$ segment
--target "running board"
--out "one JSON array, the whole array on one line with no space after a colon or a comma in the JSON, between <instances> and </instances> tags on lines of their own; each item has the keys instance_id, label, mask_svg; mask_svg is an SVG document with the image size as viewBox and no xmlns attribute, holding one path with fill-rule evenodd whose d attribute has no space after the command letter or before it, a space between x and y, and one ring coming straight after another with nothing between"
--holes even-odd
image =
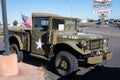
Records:
<instances>
[{"instance_id":1,"label":"running board","mask_svg":"<svg viewBox=\"0 0 120 80\"><path fill-rule=\"evenodd\" d=\"M47 61L48 61L48 58L45 57L40 55L34 54L31 53L30 55L38 58L43 59Z\"/></svg>"}]
</instances>

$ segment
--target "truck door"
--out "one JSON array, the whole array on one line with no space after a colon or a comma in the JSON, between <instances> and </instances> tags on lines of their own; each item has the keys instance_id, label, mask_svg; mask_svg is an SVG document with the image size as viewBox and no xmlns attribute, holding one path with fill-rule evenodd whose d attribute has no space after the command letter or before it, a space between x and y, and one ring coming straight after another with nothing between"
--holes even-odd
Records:
<instances>
[{"instance_id":1,"label":"truck door","mask_svg":"<svg viewBox=\"0 0 120 80\"><path fill-rule=\"evenodd\" d=\"M36 54L45 55L45 53L43 49L43 45L45 45L47 43L48 39L48 30L49 22L48 18L40 18L36 17L38 18L33 18L33 26L32 37L32 41L31 39L32 43L31 48L33 54Z\"/></svg>"}]
</instances>

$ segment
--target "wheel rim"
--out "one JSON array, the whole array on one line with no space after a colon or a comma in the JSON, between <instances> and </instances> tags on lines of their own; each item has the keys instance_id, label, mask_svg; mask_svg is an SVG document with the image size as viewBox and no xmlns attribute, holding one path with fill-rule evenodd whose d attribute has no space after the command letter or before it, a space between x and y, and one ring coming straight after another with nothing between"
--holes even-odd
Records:
<instances>
[{"instance_id":1,"label":"wheel rim","mask_svg":"<svg viewBox=\"0 0 120 80\"><path fill-rule=\"evenodd\" d=\"M65 60L61 60L60 64L60 68L63 70L67 70L68 66L67 62Z\"/></svg>"},{"instance_id":2,"label":"wheel rim","mask_svg":"<svg viewBox=\"0 0 120 80\"><path fill-rule=\"evenodd\" d=\"M58 61L57 68L58 71L69 72L70 66L69 65L69 61L64 57L63 57Z\"/></svg>"}]
</instances>

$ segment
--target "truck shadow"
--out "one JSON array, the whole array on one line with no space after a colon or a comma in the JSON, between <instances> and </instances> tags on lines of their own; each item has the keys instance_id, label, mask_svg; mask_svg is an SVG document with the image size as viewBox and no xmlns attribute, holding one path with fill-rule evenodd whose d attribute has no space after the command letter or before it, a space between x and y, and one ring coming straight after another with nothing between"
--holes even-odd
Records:
<instances>
[{"instance_id":1,"label":"truck shadow","mask_svg":"<svg viewBox=\"0 0 120 80\"><path fill-rule=\"evenodd\" d=\"M79 76L79 71L77 71L66 76L62 77L61 77L54 72L54 69L47 69L47 71L50 71L48 72L53 73L51 74L47 73L48 77L48 78L48 80L111 80L116 80L120 79L120 68L111 67L107 67L101 66L99 67L95 67L97 68L93 69L85 74L84 75L80 75ZM22 61L25 63L39 67L43 65L47 64L47 62L38 58L30 56L28 56ZM50 76L51 78L52 76L52 79L49 78ZM54 79L54 78L55 77L56 77L58 78L56 79L57 78ZM78 74L76 74L77 72Z\"/></svg>"},{"instance_id":2,"label":"truck shadow","mask_svg":"<svg viewBox=\"0 0 120 80\"><path fill-rule=\"evenodd\" d=\"M83 75L79 75L71 74L60 78L57 80L116 80L120 79L120 68L116 68L104 67L100 67L96 68Z\"/></svg>"},{"instance_id":3,"label":"truck shadow","mask_svg":"<svg viewBox=\"0 0 120 80\"><path fill-rule=\"evenodd\" d=\"M43 65L46 65L48 63L44 60L40 59L36 57L31 56L28 54L24 54L24 57L23 62L28 64L33 65L39 67Z\"/></svg>"}]
</instances>

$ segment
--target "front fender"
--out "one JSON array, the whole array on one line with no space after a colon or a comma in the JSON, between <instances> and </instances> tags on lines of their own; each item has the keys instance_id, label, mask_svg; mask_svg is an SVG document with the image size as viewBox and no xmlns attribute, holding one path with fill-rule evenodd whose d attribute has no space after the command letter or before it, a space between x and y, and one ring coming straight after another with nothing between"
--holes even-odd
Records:
<instances>
[{"instance_id":1,"label":"front fender","mask_svg":"<svg viewBox=\"0 0 120 80\"><path fill-rule=\"evenodd\" d=\"M23 44L21 40L20 36L16 35L11 35L10 37L9 35L9 41L12 42L10 40L13 40L12 43L18 42L18 43L20 50L23 50Z\"/></svg>"},{"instance_id":2,"label":"front fender","mask_svg":"<svg viewBox=\"0 0 120 80\"><path fill-rule=\"evenodd\" d=\"M67 42L63 42L63 43L68 45L78 52L84 55L91 53L90 52L90 51L83 52L85 51L83 50L76 45L78 43L74 41L65 41Z\"/></svg>"}]
</instances>

